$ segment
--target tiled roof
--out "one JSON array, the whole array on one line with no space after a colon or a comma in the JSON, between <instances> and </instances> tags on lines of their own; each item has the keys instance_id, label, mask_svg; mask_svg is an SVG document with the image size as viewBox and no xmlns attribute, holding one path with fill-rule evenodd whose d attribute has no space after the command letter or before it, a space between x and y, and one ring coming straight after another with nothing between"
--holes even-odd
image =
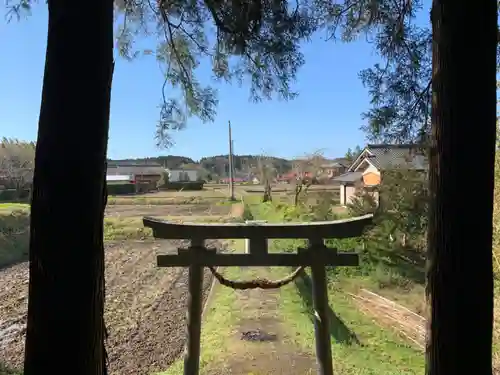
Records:
<instances>
[{"instance_id":1,"label":"tiled roof","mask_svg":"<svg viewBox=\"0 0 500 375\"><path fill-rule=\"evenodd\" d=\"M349 183L359 182L362 178L363 172L349 172L338 176L332 179L334 181Z\"/></svg>"},{"instance_id":2,"label":"tiled roof","mask_svg":"<svg viewBox=\"0 0 500 375\"><path fill-rule=\"evenodd\" d=\"M368 145L367 149L373 155L367 158L376 168L381 170L395 168L406 168L419 170L423 170L427 169L428 164L425 157L415 145Z\"/></svg>"},{"instance_id":3,"label":"tiled roof","mask_svg":"<svg viewBox=\"0 0 500 375\"><path fill-rule=\"evenodd\" d=\"M177 168L168 168L165 170L170 171L199 171L199 169L195 168L188 168L181 167Z\"/></svg>"},{"instance_id":4,"label":"tiled roof","mask_svg":"<svg viewBox=\"0 0 500 375\"><path fill-rule=\"evenodd\" d=\"M129 165L125 166L108 166L107 171L107 175L162 175L165 171L165 169L159 165Z\"/></svg>"},{"instance_id":5,"label":"tiled roof","mask_svg":"<svg viewBox=\"0 0 500 375\"><path fill-rule=\"evenodd\" d=\"M333 163L328 163L321 165L321 168L334 168L345 167L346 165L339 162L331 162Z\"/></svg>"},{"instance_id":6,"label":"tiled roof","mask_svg":"<svg viewBox=\"0 0 500 375\"><path fill-rule=\"evenodd\" d=\"M147 160L142 161L132 160L107 160L108 166L113 166L111 167L118 166L161 166L159 163L151 161L145 161Z\"/></svg>"}]
</instances>

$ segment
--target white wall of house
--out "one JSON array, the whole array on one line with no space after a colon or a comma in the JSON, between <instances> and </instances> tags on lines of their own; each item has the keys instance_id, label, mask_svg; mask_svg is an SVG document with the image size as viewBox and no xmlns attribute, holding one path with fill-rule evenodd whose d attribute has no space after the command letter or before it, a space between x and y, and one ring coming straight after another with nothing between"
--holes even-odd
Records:
<instances>
[{"instance_id":1,"label":"white wall of house","mask_svg":"<svg viewBox=\"0 0 500 375\"><path fill-rule=\"evenodd\" d=\"M106 175L106 181L108 185L114 185L131 184L134 179L134 176L130 175Z\"/></svg>"},{"instance_id":2,"label":"white wall of house","mask_svg":"<svg viewBox=\"0 0 500 375\"><path fill-rule=\"evenodd\" d=\"M345 187L347 187L343 184L340 184L339 189L340 201L340 205L345 205Z\"/></svg>"},{"instance_id":3,"label":"white wall of house","mask_svg":"<svg viewBox=\"0 0 500 375\"><path fill-rule=\"evenodd\" d=\"M351 203L353 198L355 198L356 194L356 187L354 186L346 186L346 197L347 201L346 204L347 204Z\"/></svg>"},{"instance_id":4,"label":"white wall of house","mask_svg":"<svg viewBox=\"0 0 500 375\"><path fill-rule=\"evenodd\" d=\"M198 177L198 172L199 171L195 170L172 169L166 171L169 173L169 181L173 182L186 181L197 181Z\"/></svg>"},{"instance_id":5,"label":"white wall of house","mask_svg":"<svg viewBox=\"0 0 500 375\"><path fill-rule=\"evenodd\" d=\"M378 169L370 163L368 167L363 172L363 174L372 173L374 173L380 175L380 173Z\"/></svg>"},{"instance_id":6,"label":"white wall of house","mask_svg":"<svg viewBox=\"0 0 500 375\"><path fill-rule=\"evenodd\" d=\"M341 184L340 187L340 205L344 206L351 202L352 198L355 196L356 190L355 186L351 186L343 184Z\"/></svg>"},{"instance_id":7,"label":"white wall of house","mask_svg":"<svg viewBox=\"0 0 500 375\"><path fill-rule=\"evenodd\" d=\"M358 166L353 170L356 171L367 173L371 172L374 173L379 173L378 169L367 159L366 159L362 161L358 164Z\"/></svg>"}]
</instances>

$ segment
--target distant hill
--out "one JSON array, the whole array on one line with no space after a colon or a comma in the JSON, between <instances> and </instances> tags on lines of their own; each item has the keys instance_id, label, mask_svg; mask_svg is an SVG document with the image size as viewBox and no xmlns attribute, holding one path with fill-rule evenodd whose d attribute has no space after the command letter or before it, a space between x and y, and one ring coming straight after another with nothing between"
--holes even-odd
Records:
<instances>
[{"instance_id":1,"label":"distant hill","mask_svg":"<svg viewBox=\"0 0 500 375\"><path fill-rule=\"evenodd\" d=\"M219 176L227 176L229 161L228 154L224 155L219 155L202 158L199 162L202 167L210 173ZM256 155L234 155L233 160L236 177L240 177L237 175L248 175L258 164L258 159L262 156ZM269 156L266 156L267 161L272 163L274 167L280 174L289 172L292 167L292 162L286 159Z\"/></svg>"},{"instance_id":2,"label":"distant hill","mask_svg":"<svg viewBox=\"0 0 500 375\"><path fill-rule=\"evenodd\" d=\"M171 155L153 157L130 159L108 160L108 163L133 164L147 164L156 163L171 169L180 168L186 165L190 167L197 165L211 175L222 177L228 175L228 171L229 161L227 153L226 155L220 155L205 157L198 162L188 157L183 156ZM248 175L257 164L257 161L260 156L256 155L234 155L234 166L236 175ZM286 173L290 171L292 167L292 162L285 159L265 156L273 165L279 173Z\"/></svg>"}]
</instances>

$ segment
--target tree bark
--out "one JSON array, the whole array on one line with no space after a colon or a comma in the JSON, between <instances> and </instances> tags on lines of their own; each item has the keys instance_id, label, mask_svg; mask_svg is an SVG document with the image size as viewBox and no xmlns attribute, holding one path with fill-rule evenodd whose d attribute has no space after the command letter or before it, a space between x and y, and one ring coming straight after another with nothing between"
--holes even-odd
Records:
<instances>
[{"instance_id":1,"label":"tree bark","mask_svg":"<svg viewBox=\"0 0 500 375\"><path fill-rule=\"evenodd\" d=\"M272 201L272 192L270 182L266 179L264 190L263 203Z\"/></svg>"},{"instance_id":2,"label":"tree bark","mask_svg":"<svg viewBox=\"0 0 500 375\"><path fill-rule=\"evenodd\" d=\"M430 182L431 204L428 243L428 277L427 296L431 307L427 351L427 375L492 374L492 329L493 307L492 242L492 226L496 105L496 69L497 7L496 0L480 0L473 3L463 0L434 0L431 15L433 30L433 76L432 131L430 157Z\"/></svg>"},{"instance_id":3,"label":"tree bark","mask_svg":"<svg viewBox=\"0 0 500 375\"><path fill-rule=\"evenodd\" d=\"M106 373L104 346L105 331L103 318L104 300L104 267L103 220L105 201L105 167L108 137L110 96L113 61L113 0L90 0L83 3L69 0L48 0L49 15L48 38L36 154L31 211L30 250L30 275L26 351L24 369L24 375L68 374L77 375L101 375Z\"/></svg>"}]
</instances>

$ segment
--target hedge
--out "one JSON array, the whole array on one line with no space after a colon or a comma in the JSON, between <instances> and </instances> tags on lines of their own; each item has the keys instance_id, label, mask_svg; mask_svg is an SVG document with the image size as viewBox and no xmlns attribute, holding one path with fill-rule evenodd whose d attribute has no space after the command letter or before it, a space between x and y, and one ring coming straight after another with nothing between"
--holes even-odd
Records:
<instances>
[{"instance_id":1,"label":"hedge","mask_svg":"<svg viewBox=\"0 0 500 375\"><path fill-rule=\"evenodd\" d=\"M178 181L180 182L168 182L160 187L160 190L187 190L185 191L192 190L202 190L204 186L204 182L202 181L196 181L182 182Z\"/></svg>"},{"instance_id":2,"label":"hedge","mask_svg":"<svg viewBox=\"0 0 500 375\"><path fill-rule=\"evenodd\" d=\"M136 184L137 188L136 192L139 193L147 193L151 191L157 190L157 186L156 182L140 182Z\"/></svg>"},{"instance_id":3,"label":"hedge","mask_svg":"<svg viewBox=\"0 0 500 375\"><path fill-rule=\"evenodd\" d=\"M22 200L28 200L30 195L30 191L26 189L19 192L15 189L6 189L4 190L0 190L0 202L10 202Z\"/></svg>"},{"instance_id":4,"label":"hedge","mask_svg":"<svg viewBox=\"0 0 500 375\"><path fill-rule=\"evenodd\" d=\"M108 194L111 195L118 195L135 194L136 192L136 186L133 184L121 184L117 185L109 185L107 186Z\"/></svg>"}]
</instances>

